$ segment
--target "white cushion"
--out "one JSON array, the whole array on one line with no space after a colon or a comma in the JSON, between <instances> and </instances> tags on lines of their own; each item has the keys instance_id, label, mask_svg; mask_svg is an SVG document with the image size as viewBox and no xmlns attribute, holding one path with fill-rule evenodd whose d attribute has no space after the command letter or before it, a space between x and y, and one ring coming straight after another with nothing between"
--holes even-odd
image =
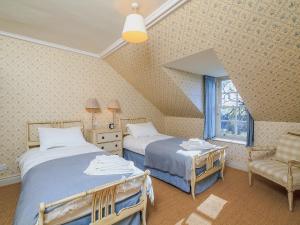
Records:
<instances>
[{"instance_id":1,"label":"white cushion","mask_svg":"<svg viewBox=\"0 0 300 225\"><path fill-rule=\"evenodd\" d=\"M45 150L57 147L65 147L78 146L83 145L87 143L83 136L82 132L80 127L73 127L69 128L38 128L39 135L40 147L41 150Z\"/></svg>"},{"instance_id":2,"label":"white cushion","mask_svg":"<svg viewBox=\"0 0 300 225\"><path fill-rule=\"evenodd\" d=\"M289 160L293 160L300 161L300 137L299 135L285 134L287 135L282 135L282 137L280 138L276 149L275 158L279 160L279 161L288 162Z\"/></svg>"},{"instance_id":3,"label":"white cushion","mask_svg":"<svg viewBox=\"0 0 300 225\"><path fill-rule=\"evenodd\" d=\"M255 160L250 162L249 165L251 169L255 172L256 171L262 175L267 175L265 176L271 177L280 182L286 184L288 180L288 165L285 163L276 160L270 159L266 159L262 160ZM293 183L295 185L300 185L300 169L296 167L292 167Z\"/></svg>"},{"instance_id":4,"label":"white cushion","mask_svg":"<svg viewBox=\"0 0 300 225\"><path fill-rule=\"evenodd\" d=\"M136 138L141 137L151 136L158 135L159 133L156 129L152 123L153 122L147 122L147 123L129 124L127 124L127 128L129 133L130 134Z\"/></svg>"}]
</instances>

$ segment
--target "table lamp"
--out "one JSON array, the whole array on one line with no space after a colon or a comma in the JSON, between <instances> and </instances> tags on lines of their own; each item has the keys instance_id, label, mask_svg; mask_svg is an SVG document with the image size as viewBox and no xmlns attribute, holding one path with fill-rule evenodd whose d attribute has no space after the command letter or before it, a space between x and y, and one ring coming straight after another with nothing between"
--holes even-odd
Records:
<instances>
[{"instance_id":1,"label":"table lamp","mask_svg":"<svg viewBox=\"0 0 300 225\"><path fill-rule=\"evenodd\" d=\"M95 121L95 113L100 111L100 107L98 102L96 98L91 98L87 100L86 105L85 107L88 112L92 113L92 129L96 128L95 127L94 123Z\"/></svg>"},{"instance_id":2,"label":"table lamp","mask_svg":"<svg viewBox=\"0 0 300 225\"><path fill-rule=\"evenodd\" d=\"M111 101L107 107L108 110L112 111L113 115L113 119L112 123L109 124L109 128L111 129L115 128L115 115L116 113L120 108L119 102L116 100L112 100L114 101Z\"/></svg>"}]
</instances>

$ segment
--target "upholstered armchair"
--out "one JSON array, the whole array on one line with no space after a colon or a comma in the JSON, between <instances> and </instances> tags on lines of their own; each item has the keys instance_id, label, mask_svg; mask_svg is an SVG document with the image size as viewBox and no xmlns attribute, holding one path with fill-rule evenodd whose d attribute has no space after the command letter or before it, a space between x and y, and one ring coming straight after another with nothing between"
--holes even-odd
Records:
<instances>
[{"instance_id":1,"label":"upholstered armchair","mask_svg":"<svg viewBox=\"0 0 300 225\"><path fill-rule=\"evenodd\" d=\"M249 175L249 185L252 186L253 180L253 174L256 174L266 178L286 188L288 195L289 210L292 211L293 209L293 192L296 190L300 190L300 133L290 132L288 134L282 135L278 142L277 146L255 147L249 148L249 159L248 163Z\"/></svg>"}]
</instances>

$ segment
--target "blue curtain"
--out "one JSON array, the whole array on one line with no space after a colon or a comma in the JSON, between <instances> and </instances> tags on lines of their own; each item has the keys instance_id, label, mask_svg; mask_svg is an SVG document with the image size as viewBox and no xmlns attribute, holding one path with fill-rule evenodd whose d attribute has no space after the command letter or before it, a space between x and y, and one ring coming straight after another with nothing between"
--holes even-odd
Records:
<instances>
[{"instance_id":1,"label":"blue curtain","mask_svg":"<svg viewBox=\"0 0 300 225\"><path fill-rule=\"evenodd\" d=\"M215 137L216 117L216 79L215 77L207 76L205 74L204 79L204 139L211 139Z\"/></svg>"},{"instance_id":2,"label":"blue curtain","mask_svg":"<svg viewBox=\"0 0 300 225\"><path fill-rule=\"evenodd\" d=\"M254 142L254 122L253 118L249 112L248 113L248 119L247 123L248 121L247 128L247 140L246 145L247 147L252 146L253 146Z\"/></svg>"}]
</instances>

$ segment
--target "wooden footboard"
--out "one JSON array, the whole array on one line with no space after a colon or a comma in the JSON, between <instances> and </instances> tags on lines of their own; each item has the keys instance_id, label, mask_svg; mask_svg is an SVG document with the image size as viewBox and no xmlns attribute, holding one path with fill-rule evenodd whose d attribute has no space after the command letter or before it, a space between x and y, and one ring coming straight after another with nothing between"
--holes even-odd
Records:
<instances>
[{"instance_id":1,"label":"wooden footboard","mask_svg":"<svg viewBox=\"0 0 300 225\"><path fill-rule=\"evenodd\" d=\"M228 147L221 147L208 152L206 154L202 155L201 154L194 156L192 160L191 183L191 193L194 200L195 198L195 188L197 183L203 180L209 176L220 171L221 178L224 179L224 175L225 159L225 149ZM206 170L202 173L198 175L196 173L196 169L199 168L204 167L202 166L206 166ZM216 165L214 165L214 163L217 159L220 162Z\"/></svg>"},{"instance_id":2,"label":"wooden footboard","mask_svg":"<svg viewBox=\"0 0 300 225\"><path fill-rule=\"evenodd\" d=\"M55 222L46 220L47 213L52 209L56 207L60 207L68 204L71 202L89 197L91 197L90 211L91 213L91 221L90 225L109 225L114 224L138 212L142 213L143 224L146 225L146 213L147 201L146 178L151 172L147 170L143 174L122 180L89 190L90 191L82 192L80 193L49 204L40 203L39 215L38 220L38 225L53 224L61 224L61 222ZM123 187L127 184L135 181L139 181L140 185L139 187L141 191L140 201L138 203L127 208L124 208L117 213L116 213L115 209L115 205L117 201L117 197L118 189ZM79 216L73 219L80 218Z\"/></svg>"}]
</instances>

